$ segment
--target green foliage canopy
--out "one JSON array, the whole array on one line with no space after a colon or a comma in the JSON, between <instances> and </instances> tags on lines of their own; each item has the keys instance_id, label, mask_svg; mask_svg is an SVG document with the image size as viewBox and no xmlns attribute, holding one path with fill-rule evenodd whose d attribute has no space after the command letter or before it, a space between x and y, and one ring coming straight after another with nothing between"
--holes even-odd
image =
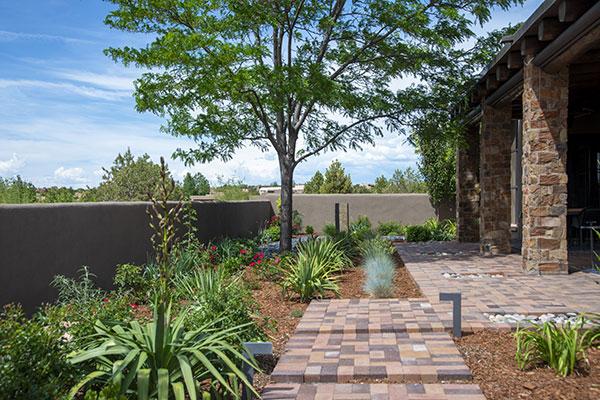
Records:
<instances>
[{"instance_id":1,"label":"green foliage canopy","mask_svg":"<svg viewBox=\"0 0 600 400\"><path fill-rule=\"evenodd\" d=\"M125 153L117 155L112 166L108 169L103 169L105 173L102 178L103 180L96 190L96 199L99 201L147 201L150 194L153 194L160 181L161 172L160 165L153 162L148 154L144 154L136 159L128 148ZM181 198L181 191L178 186L173 194L172 200Z\"/></svg>"},{"instance_id":2,"label":"green foliage canopy","mask_svg":"<svg viewBox=\"0 0 600 400\"><path fill-rule=\"evenodd\" d=\"M112 28L147 35L151 43L140 47L109 48L105 51L115 60L150 70L136 81L135 97L138 110L152 112L168 120L162 129L167 133L193 138L198 144L194 149L179 149L176 154L189 163L220 158L228 161L241 146L252 145L262 150L273 149L277 152L282 180L282 250L291 248L292 183L294 168L307 158L326 150L359 149L365 143L374 144L374 138L383 134L384 128L400 130L408 107L413 101L411 93L390 90L391 80L409 75L427 79L441 69L452 67L453 61L445 56L449 48L471 35L471 22L489 20L491 6L509 7L514 0L428 0L367 0L363 1L327 0L236 1L230 0L110 0L116 6L104 20Z\"/></svg>"},{"instance_id":3,"label":"green foliage canopy","mask_svg":"<svg viewBox=\"0 0 600 400\"><path fill-rule=\"evenodd\" d=\"M210 193L210 185L207 179L204 175L199 172L193 175L188 172L184 177L183 183L182 187L183 193L187 198L194 195L206 195Z\"/></svg>"},{"instance_id":4,"label":"green foliage canopy","mask_svg":"<svg viewBox=\"0 0 600 400\"><path fill-rule=\"evenodd\" d=\"M325 172L323 184L321 186L320 193L351 193L353 188L350 175L346 174L344 169L339 161L335 160L330 165Z\"/></svg>"},{"instance_id":5,"label":"green foliage canopy","mask_svg":"<svg viewBox=\"0 0 600 400\"><path fill-rule=\"evenodd\" d=\"M6 179L0 178L0 203L19 204L28 203L32 203L36 201L36 189L33 184L24 180L19 175L14 178L8 178Z\"/></svg>"},{"instance_id":6,"label":"green foliage canopy","mask_svg":"<svg viewBox=\"0 0 600 400\"><path fill-rule=\"evenodd\" d=\"M306 183L304 187L304 193L311 194L313 194L320 193L321 187L323 184L324 179L322 174L320 171L316 171L312 178L307 182Z\"/></svg>"}]
</instances>

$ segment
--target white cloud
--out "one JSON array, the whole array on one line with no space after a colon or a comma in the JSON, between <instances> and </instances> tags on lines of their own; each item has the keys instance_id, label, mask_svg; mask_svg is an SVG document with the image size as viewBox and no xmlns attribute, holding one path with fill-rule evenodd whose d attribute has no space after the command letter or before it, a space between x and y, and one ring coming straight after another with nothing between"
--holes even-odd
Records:
<instances>
[{"instance_id":1,"label":"white cloud","mask_svg":"<svg viewBox=\"0 0 600 400\"><path fill-rule=\"evenodd\" d=\"M72 81L89 84L112 90L132 92L133 90L133 81L139 74L127 76L104 73L104 74L85 71L60 70L55 73L58 77Z\"/></svg>"},{"instance_id":2,"label":"white cloud","mask_svg":"<svg viewBox=\"0 0 600 400\"><path fill-rule=\"evenodd\" d=\"M26 163L21 159L19 157L16 153L13 153L11 158L7 160L0 160L0 175L9 175L16 174Z\"/></svg>"},{"instance_id":3,"label":"white cloud","mask_svg":"<svg viewBox=\"0 0 600 400\"><path fill-rule=\"evenodd\" d=\"M81 167L66 168L62 166L54 171L54 178L56 183L64 185L75 184L82 184L88 182L88 179L84 175L84 171Z\"/></svg>"},{"instance_id":4,"label":"white cloud","mask_svg":"<svg viewBox=\"0 0 600 400\"><path fill-rule=\"evenodd\" d=\"M39 80L15 79L0 79L0 89L9 88L35 88L47 90L70 92L70 93L86 97L107 100L117 100L129 97L131 96L131 92L126 90L107 90L86 86L82 86L69 83L57 82L51 82Z\"/></svg>"},{"instance_id":5,"label":"white cloud","mask_svg":"<svg viewBox=\"0 0 600 400\"><path fill-rule=\"evenodd\" d=\"M39 34L20 32L16 32L0 30L0 42L5 42L21 40L27 40L50 41L54 42L75 43L94 43L88 40L57 35L45 34Z\"/></svg>"}]
</instances>

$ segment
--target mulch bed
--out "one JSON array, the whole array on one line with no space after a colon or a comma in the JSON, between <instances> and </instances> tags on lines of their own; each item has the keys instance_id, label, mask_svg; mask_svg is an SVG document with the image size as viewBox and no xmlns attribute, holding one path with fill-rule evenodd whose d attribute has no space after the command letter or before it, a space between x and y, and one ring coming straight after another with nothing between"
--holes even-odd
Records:
<instances>
[{"instance_id":1,"label":"mulch bed","mask_svg":"<svg viewBox=\"0 0 600 400\"><path fill-rule=\"evenodd\" d=\"M250 282L255 282L252 286L257 289L252 290L253 298L258 304L261 316L268 319L266 330L269 339L273 344L274 357L259 359L263 373L256 374L254 379L255 387L260 390L269 383L270 379L269 375L283 352L287 342L292 335L301 318L302 313L307 309L309 303L301 303L293 299L289 299L284 296L280 287L277 283L260 279L253 271L247 270L244 279ZM365 298L370 297L363 291L364 279L364 272L362 268L357 267L347 270L339 279L340 293L340 298ZM398 266L395 279L396 293L397 298L421 297L421 292L409 273L403 265L398 255L396 259Z\"/></svg>"},{"instance_id":2,"label":"mulch bed","mask_svg":"<svg viewBox=\"0 0 600 400\"><path fill-rule=\"evenodd\" d=\"M590 366L582 366L574 375L564 378L556 375L554 371L546 367L540 367L524 371L518 370L514 357L516 348L514 339L511 333L488 330L484 330L469 335L455 341L473 375L475 383L479 384L487 399L495 400L526 399L586 400L600 399L600 349L591 349L588 354Z\"/></svg>"}]
</instances>

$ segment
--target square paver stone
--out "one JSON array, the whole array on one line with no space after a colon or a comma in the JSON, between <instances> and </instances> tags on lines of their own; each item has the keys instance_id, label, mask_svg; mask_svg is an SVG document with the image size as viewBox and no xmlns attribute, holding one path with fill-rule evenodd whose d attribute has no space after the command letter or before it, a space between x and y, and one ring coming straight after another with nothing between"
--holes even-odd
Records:
<instances>
[{"instance_id":1,"label":"square paver stone","mask_svg":"<svg viewBox=\"0 0 600 400\"><path fill-rule=\"evenodd\" d=\"M283 383L312 383L321 382L330 383L371 382L382 380L392 383L436 383L448 381L462 381L471 379L471 374L449 334L442 332L400 332L358 333L350 331L343 333L316 333L296 334L290 340L285 351L271 375L274 382Z\"/></svg>"},{"instance_id":2,"label":"square paver stone","mask_svg":"<svg viewBox=\"0 0 600 400\"><path fill-rule=\"evenodd\" d=\"M306 310L296 330L295 334L316 333L372 333L395 332L444 332L444 325L429 302L423 299L342 299L340 300L329 300L313 301Z\"/></svg>"},{"instance_id":3,"label":"square paver stone","mask_svg":"<svg viewBox=\"0 0 600 400\"><path fill-rule=\"evenodd\" d=\"M345 384L331 384L321 383L319 384L273 384L266 387L261 395L264 400L281 400L290 399L313 400L414 400L424 399L447 400L484 400L485 398L477 385L471 384Z\"/></svg>"}]
</instances>

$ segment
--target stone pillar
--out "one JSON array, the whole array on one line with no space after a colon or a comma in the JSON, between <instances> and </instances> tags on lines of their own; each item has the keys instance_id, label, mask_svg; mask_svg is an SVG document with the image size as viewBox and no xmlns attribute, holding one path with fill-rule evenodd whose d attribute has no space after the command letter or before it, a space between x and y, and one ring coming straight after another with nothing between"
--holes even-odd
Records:
<instances>
[{"instance_id":1,"label":"stone pillar","mask_svg":"<svg viewBox=\"0 0 600 400\"><path fill-rule=\"evenodd\" d=\"M464 138L464 145L457 149L456 180L456 197L457 237L460 242L479 242L479 126L467 126Z\"/></svg>"},{"instance_id":2,"label":"stone pillar","mask_svg":"<svg viewBox=\"0 0 600 400\"><path fill-rule=\"evenodd\" d=\"M523 176L522 180L523 194L523 229L522 246L523 266L526 271L545 273L568 273L567 228L567 128L568 106L568 67L555 74L548 74L533 64L530 60L526 60L524 68L523 115Z\"/></svg>"},{"instance_id":3,"label":"stone pillar","mask_svg":"<svg viewBox=\"0 0 600 400\"><path fill-rule=\"evenodd\" d=\"M510 103L495 107L485 106L483 110L480 137L480 247L483 254L506 254L511 252L510 237L511 199L511 146L513 139L512 109Z\"/></svg>"}]
</instances>

